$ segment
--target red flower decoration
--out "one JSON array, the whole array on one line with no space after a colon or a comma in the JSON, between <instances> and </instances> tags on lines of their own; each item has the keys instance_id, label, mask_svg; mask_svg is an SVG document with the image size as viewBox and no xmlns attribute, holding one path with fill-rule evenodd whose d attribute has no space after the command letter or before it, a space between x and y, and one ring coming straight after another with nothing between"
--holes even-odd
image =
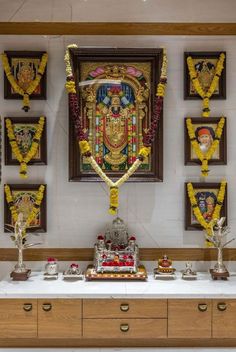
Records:
<instances>
[{"instance_id":1,"label":"red flower decoration","mask_svg":"<svg viewBox=\"0 0 236 352\"><path fill-rule=\"evenodd\" d=\"M80 266L78 264L74 263L73 263L69 266L72 268L78 268Z\"/></svg>"},{"instance_id":2,"label":"red flower decoration","mask_svg":"<svg viewBox=\"0 0 236 352\"><path fill-rule=\"evenodd\" d=\"M56 258L50 257L46 260L49 262L56 262L58 260Z\"/></svg>"},{"instance_id":3,"label":"red flower decoration","mask_svg":"<svg viewBox=\"0 0 236 352\"><path fill-rule=\"evenodd\" d=\"M97 239L100 240L104 240L104 236L100 234L100 235L97 236Z\"/></svg>"}]
</instances>

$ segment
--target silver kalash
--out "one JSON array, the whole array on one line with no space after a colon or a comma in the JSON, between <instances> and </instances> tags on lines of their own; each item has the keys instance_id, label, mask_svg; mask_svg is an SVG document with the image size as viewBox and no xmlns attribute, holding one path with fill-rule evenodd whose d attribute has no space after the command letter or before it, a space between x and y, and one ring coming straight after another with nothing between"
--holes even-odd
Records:
<instances>
[{"instance_id":1,"label":"silver kalash","mask_svg":"<svg viewBox=\"0 0 236 352\"><path fill-rule=\"evenodd\" d=\"M139 257L139 250L134 236L130 237L128 234L127 228L123 220L118 217L112 222L112 225L106 230L105 235L99 235L94 247L94 265L96 272L100 273L107 272L124 272L135 273L138 271Z\"/></svg>"}]
</instances>

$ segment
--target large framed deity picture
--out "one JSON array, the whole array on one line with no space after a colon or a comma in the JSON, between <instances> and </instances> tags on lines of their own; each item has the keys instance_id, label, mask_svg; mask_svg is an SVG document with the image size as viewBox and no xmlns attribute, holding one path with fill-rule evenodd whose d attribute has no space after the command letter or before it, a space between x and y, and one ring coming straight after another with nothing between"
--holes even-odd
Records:
<instances>
[{"instance_id":1,"label":"large framed deity picture","mask_svg":"<svg viewBox=\"0 0 236 352\"><path fill-rule=\"evenodd\" d=\"M30 150L36 134L40 117L7 117L4 119L5 131L5 165L18 165L19 163L17 160L16 156L13 152L8 135L8 131L6 121L10 120L13 131L17 145L22 156L25 157ZM38 142L38 147L36 153L28 163L30 165L47 165L47 138L46 123L46 119L44 116L44 124L42 134L40 140L36 142Z\"/></svg>"},{"instance_id":2,"label":"large framed deity picture","mask_svg":"<svg viewBox=\"0 0 236 352\"><path fill-rule=\"evenodd\" d=\"M32 216L32 211L35 208L39 209L36 216L32 217L32 222L31 220L29 226L25 232L36 232L43 233L47 231L46 200L46 185L34 184L9 184L4 186L4 190L8 186L9 191L12 198L12 203L9 204L9 196L6 195L6 190L4 193L4 232L14 232L14 226L15 222L11 208L13 206L17 214L22 213L24 221L27 221L30 216ZM36 200L41 198L38 206ZM42 186L44 191L40 193Z\"/></svg>"},{"instance_id":3,"label":"large framed deity picture","mask_svg":"<svg viewBox=\"0 0 236 352\"><path fill-rule=\"evenodd\" d=\"M152 119L157 86L160 76L163 53L163 49L84 49L72 48L70 50L75 77L75 81L78 93L80 115L83 121L84 131L88 136L88 140L93 154L97 163L107 175L115 180L120 178L132 165L135 161L143 142L143 136L150 126ZM163 180L163 117L161 113L152 154L147 157L129 181L149 181L154 182ZM101 181L100 177L95 173L91 166L88 158L81 156L71 117L69 123L69 181Z\"/></svg>"},{"instance_id":4,"label":"large framed deity picture","mask_svg":"<svg viewBox=\"0 0 236 352\"><path fill-rule=\"evenodd\" d=\"M44 51L6 51L4 52L7 56L11 72L16 83L16 84L26 92L32 81L34 81L38 72L42 58L45 53ZM40 82L35 89L31 95L30 93L30 99L46 100L46 83L47 69L45 66L44 72L40 80ZM22 99L22 96L16 92L10 83L4 70L4 99Z\"/></svg>"},{"instance_id":5,"label":"large framed deity picture","mask_svg":"<svg viewBox=\"0 0 236 352\"><path fill-rule=\"evenodd\" d=\"M211 157L208 162L208 164L215 165L227 165L227 132L226 117L212 117L206 118L194 117L192 118L185 118L184 122L185 150L185 165L200 165L201 162L197 155L193 141L197 142L201 152L203 156L207 156L207 153L210 153ZM194 134L194 138L190 138L191 134L189 133L188 128L192 129Z\"/></svg>"},{"instance_id":6,"label":"large framed deity picture","mask_svg":"<svg viewBox=\"0 0 236 352\"><path fill-rule=\"evenodd\" d=\"M184 100L193 99L201 99L201 98L195 89L191 80L188 67L187 60L188 56L192 58L193 66L196 72L196 76L198 79L201 86L205 93L207 93L210 87L216 72L217 65L219 58L222 53L225 55L222 72L215 90L210 99L226 99L226 52L185 52L184 55Z\"/></svg>"},{"instance_id":7,"label":"large framed deity picture","mask_svg":"<svg viewBox=\"0 0 236 352\"><path fill-rule=\"evenodd\" d=\"M194 183L193 181L192 186L194 191L194 195L196 202L196 206L199 210L202 217L202 220L206 222L206 224L210 223L215 216L214 212L216 208L216 205L220 205L221 209L219 215L221 217L226 217L226 225L227 223L227 184L225 187L223 201L219 200L219 192L222 186L222 183L206 183L208 182ZM185 230L204 230L203 226L199 222L194 213L191 203L188 190L188 183L185 183Z\"/></svg>"}]
</instances>

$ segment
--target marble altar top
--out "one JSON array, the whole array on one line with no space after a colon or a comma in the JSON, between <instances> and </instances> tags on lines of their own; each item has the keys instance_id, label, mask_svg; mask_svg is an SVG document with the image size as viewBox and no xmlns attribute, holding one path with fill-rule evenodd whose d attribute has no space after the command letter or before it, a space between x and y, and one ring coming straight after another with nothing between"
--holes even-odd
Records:
<instances>
[{"instance_id":1,"label":"marble altar top","mask_svg":"<svg viewBox=\"0 0 236 352\"><path fill-rule=\"evenodd\" d=\"M227 281L213 281L208 273L198 273L198 280L190 281L186 281L181 278L181 273L176 273L176 279L170 280L155 280L152 273L148 275L148 280L143 282L131 281L86 281L82 280L74 281L64 281L61 273L57 280L44 280L43 273L37 272L33 272L27 281L13 281L8 277L4 278L0 283L0 298L63 298L145 298L145 299L152 298L215 298L236 298L236 273L232 274Z\"/></svg>"}]
</instances>

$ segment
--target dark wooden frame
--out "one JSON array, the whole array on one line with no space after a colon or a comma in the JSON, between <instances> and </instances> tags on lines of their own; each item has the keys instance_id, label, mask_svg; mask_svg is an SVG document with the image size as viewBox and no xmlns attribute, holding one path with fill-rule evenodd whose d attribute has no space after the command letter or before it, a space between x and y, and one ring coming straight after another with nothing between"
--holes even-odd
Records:
<instances>
[{"instance_id":1,"label":"dark wooden frame","mask_svg":"<svg viewBox=\"0 0 236 352\"><path fill-rule=\"evenodd\" d=\"M7 137L6 119L9 118L12 122L12 124L19 123L25 124L23 123L37 124L39 121L39 117L6 117L4 118L5 134L5 165L17 165L20 163L14 158L12 158L12 151L8 136ZM36 159L32 158L28 165L47 165L47 129L46 116L45 118L45 122L40 142L41 153L41 157L40 159Z\"/></svg>"},{"instance_id":2,"label":"dark wooden frame","mask_svg":"<svg viewBox=\"0 0 236 352\"><path fill-rule=\"evenodd\" d=\"M226 165L227 163L227 128L226 119L225 117L225 122L221 138L219 144L219 159L210 159L208 163L210 165ZM198 159L191 159L191 142L189 138L186 122L187 118L185 118L184 121L184 127L185 149L185 165L201 165L201 161ZM208 124L217 123L220 121L220 117L212 117L208 118L192 117L191 120L193 125L196 124Z\"/></svg>"},{"instance_id":3,"label":"dark wooden frame","mask_svg":"<svg viewBox=\"0 0 236 352\"><path fill-rule=\"evenodd\" d=\"M198 230L203 230L203 227L199 224L191 224L191 205L190 200L188 195L187 186L188 183L186 181L185 186L185 230L195 231ZM221 184L219 183L208 183L210 182L205 183L205 182L200 183L196 183L192 183L194 189L207 189L205 190L212 189L219 189ZM227 223L227 186L226 184L225 195L225 196L221 210L220 216L222 216L226 217L226 225Z\"/></svg>"},{"instance_id":4,"label":"dark wooden frame","mask_svg":"<svg viewBox=\"0 0 236 352\"><path fill-rule=\"evenodd\" d=\"M26 232L35 232L42 233L47 232L47 201L46 203L47 197L47 189L46 184L44 184L45 188L44 192L44 196L41 203L40 207L41 217L41 226L32 228L26 230ZM14 232L14 229L13 229L5 224L11 224L11 213L9 207L9 206L6 200L6 195L4 191L4 232ZM21 190L36 191L38 190L41 184L9 184L11 191Z\"/></svg>"},{"instance_id":5,"label":"dark wooden frame","mask_svg":"<svg viewBox=\"0 0 236 352\"><path fill-rule=\"evenodd\" d=\"M76 86L78 86L79 76L79 62L93 61L94 62L99 61L122 62L130 62L134 60L137 62L149 61L152 65L152 86L150 90L151 98L151 113L153 110L154 100L156 92L156 87L159 81L162 59L162 55L163 49L135 49L121 49L105 48L93 49L89 48L87 49L71 49L71 55L75 74ZM128 181L139 182L163 182L163 111L159 121L155 142L153 143L152 154L152 171L136 171L135 175L131 177ZM86 173L80 171L80 153L74 130L73 124L70 117L69 120L69 181L102 181L93 170ZM123 175L122 171L115 173L107 172L108 176L115 180L119 179Z\"/></svg>"},{"instance_id":6,"label":"dark wooden frame","mask_svg":"<svg viewBox=\"0 0 236 352\"><path fill-rule=\"evenodd\" d=\"M219 94L213 94L211 98L212 99L225 100L226 98L226 53L225 51L221 51L219 52L184 52L184 98L185 100L189 100L202 99L198 94L192 95L189 94L190 86L190 81L191 81L187 64L187 57L190 56L194 59L202 57L211 58L215 59L219 57L221 53L225 54L224 68L220 77L219 82Z\"/></svg>"},{"instance_id":7,"label":"dark wooden frame","mask_svg":"<svg viewBox=\"0 0 236 352\"><path fill-rule=\"evenodd\" d=\"M6 55L7 55L10 67L11 67L11 59L14 58L39 58L41 61L42 55L46 52L44 51L5 51ZM40 94L36 94L32 93L30 96L30 100L45 100L47 99L46 92L46 85L47 69L47 65L44 72L44 73L40 80L41 92ZM4 99L18 99L16 100L23 99L23 97L19 94L15 94L11 92L11 87L4 70Z\"/></svg>"}]
</instances>

